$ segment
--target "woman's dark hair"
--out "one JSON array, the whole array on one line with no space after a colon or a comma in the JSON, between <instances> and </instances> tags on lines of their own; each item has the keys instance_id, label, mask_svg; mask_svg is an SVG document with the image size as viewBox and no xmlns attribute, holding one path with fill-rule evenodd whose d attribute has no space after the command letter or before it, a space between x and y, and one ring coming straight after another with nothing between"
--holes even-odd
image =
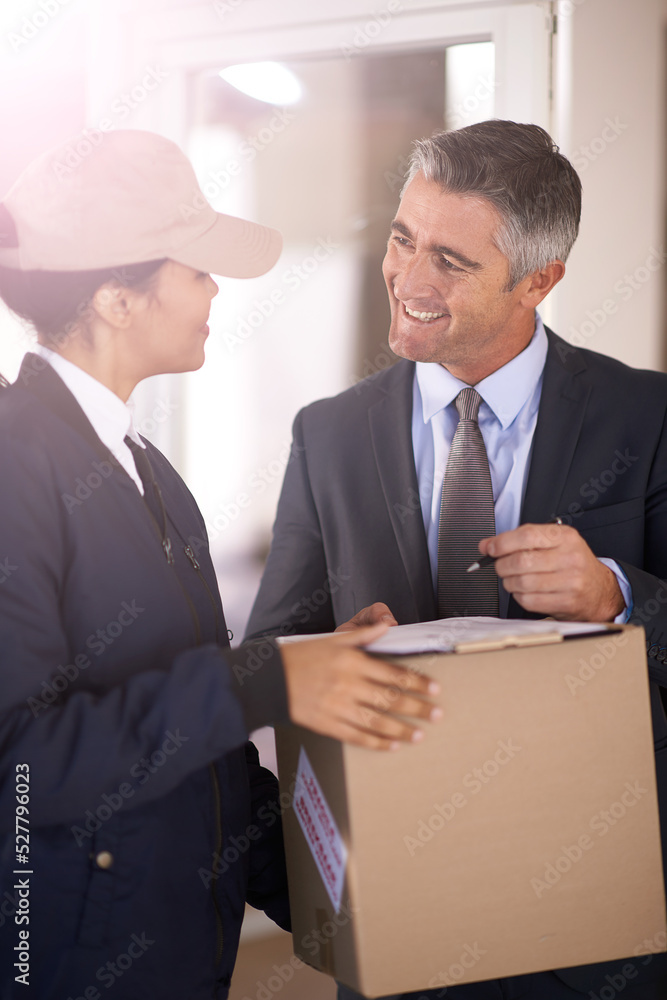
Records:
<instances>
[{"instance_id":1,"label":"woman's dark hair","mask_svg":"<svg viewBox=\"0 0 667 1000\"><path fill-rule=\"evenodd\" d=\"M80 320L90 303L95 292L105 283L114 282L121 286L143 292L149 291L156 273L166 259L162 259L105 269L73 272L47 271L21 271L0 266L0 297L12 312L31 323L45 342L54 341Z\"/></svg>"}]
</instances>

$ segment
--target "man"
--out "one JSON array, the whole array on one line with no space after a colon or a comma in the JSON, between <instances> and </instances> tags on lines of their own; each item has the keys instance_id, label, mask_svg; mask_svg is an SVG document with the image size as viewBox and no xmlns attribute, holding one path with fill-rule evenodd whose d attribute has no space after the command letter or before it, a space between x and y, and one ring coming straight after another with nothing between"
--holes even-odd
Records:
<instances>
[{"instance_id":1,"label":"man","mask_svg":"<svg viewBox=\"0 0 667 1000\"><path fill-rule=\"evenodd\" d=\"M633 622L645 626L660 789L667 789L664 761L667 732L659 685L667 684L667 500L667 376L636 371L598 354L573 348L544 327L535 309L565 273L565 263L579 227L581 186L575 171L541 127L491 120L416 143L402 199L392 227L383 269L391 307L390 347L404 360L336 397L313 404L298 415L294 427L294 457L287 470L270 555L249 626L250 635L291 630L314 632L381 619L406 623L457 613L456 590L464 585L460 567L452 604L451 563L456 561L456 537L439 530L453 516L446 497L455 489L458 415L455 400L463 390L480 394L478 419L492 485L491 528L477 535L479 552L493 556L499 586L488 591L501 616ZM447 989L447 998L553 1000L580 995L606 996L623 961ZM623 979L623 997L631 1000L667 997L667 970L663 955L633 962L634 974ZM298 601L330 572L337 572L338 587L304 622ZM466 527L482 502L462 502L460 493L453 513ZM413 996L440 998L443 990ZM482 583L482 571L467 577ZM340 999L355 995L341 987ZM469 412L460 424L476 422Z\"/></svg>"}]
</instances>

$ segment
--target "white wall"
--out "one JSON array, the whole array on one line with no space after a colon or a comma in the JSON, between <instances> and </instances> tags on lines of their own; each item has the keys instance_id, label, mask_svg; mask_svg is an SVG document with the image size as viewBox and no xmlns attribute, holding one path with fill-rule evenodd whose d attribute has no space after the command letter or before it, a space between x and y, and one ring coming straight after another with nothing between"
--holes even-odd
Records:
<instances>
[{"instance_id":1,"label":"white wall","mask_svg":"<svg viewBox=\"0 0 667 1000\"><path fill-rule=\"evenodd\" d=\"M552 129L563 150L579 166L584 186L584 210L580 237L571 257L566 278L553 297L547 317L566 338L641 367L665 367L665 266L657 266L665 241L665 131L667 126L665 72L667 0L559 0L560 16L556 47L555 107ZM148 0L132 15L132 0L120 0L110 8L103 0L87 0L86 4L72 5L16 53L3 38L3 82L13 98L0 113L4 133L13 137L0 170L0 196L23 165L45 145L83 125L84 93L89 122L112 114L124 90L140 81L148 66L157 60L167 76L127 120L116 113L115 124L152 127L181 140L185 133L183 65L172 56L171 20L187 7L192 47L198 11L206 11L219 30L232 28L237 17L251 17L261 0L230 4L236 13L221 23L211 4L180 0ZM7 322L0 311L0 367L13 377L25 344L15 325ZM459 9L463 4L445 0L402 0L402 11ZM286 5L313 15L335 7L333 0L292 0ZM7 0L6 28L19 24L25 0ZM390 32L415 32L414 24L401 16L392 22ZM303 45L321 43L320 28L304 29ZM345 0L345 12L367 7L367 0ZM532 7L546 13L549 4L524 2L516 8ZM474 2L470 9L481 20L485 6ZM165 35L171 39L165 49L156 42ZM82 33L87 22L89 34L85 45ZM197 46L212 41L197 36ZM57 106L48 101L57 91ZM401 45L398 33L391 44Z\"/></svg>"},{"instance_id":2,"label":"white wall","mask_svg":"<svg viewBox=\"0 0 667 1000\"><path fill-rule=\"evenodd\" d=\"M663 368L666 359L664 302L665 268L665 64L667 16L667 0L568 0L560 3L555 129L557 139L580 173L583 186L583 211L580 235L569 262L567 274L554 303L554 326L569 341L621 359L635 367Z\"/></svg>"}]
</instances>

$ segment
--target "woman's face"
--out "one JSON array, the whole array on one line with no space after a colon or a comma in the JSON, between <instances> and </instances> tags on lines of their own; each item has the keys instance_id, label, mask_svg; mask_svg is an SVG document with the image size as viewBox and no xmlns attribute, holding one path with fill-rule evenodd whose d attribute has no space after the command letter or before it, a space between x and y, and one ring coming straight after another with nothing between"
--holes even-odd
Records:
<instances>
[{"instance_id":1,"label":"woman's face","mask_svg":"<svg viewBox=\"0 0 667 1000\"><path fill-rule=\"evenodd\" d=\"M198 271L188 266L169 260L157 271L152 291L142 297L139 308L134 311L131 348L133 357L137 364L139 379L158 374L198 370L205 361L204 345L209 332L207 324L211 301L218 291L218 286L209 274Z\"/></svg>"}]
</instances>

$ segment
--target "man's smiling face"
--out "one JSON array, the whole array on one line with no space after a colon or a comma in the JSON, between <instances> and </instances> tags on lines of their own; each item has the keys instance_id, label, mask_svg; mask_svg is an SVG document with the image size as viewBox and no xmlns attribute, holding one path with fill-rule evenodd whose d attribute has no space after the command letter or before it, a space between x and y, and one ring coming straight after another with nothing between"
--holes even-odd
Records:
<instances>
[{"instance_id":1,"label":"man's smiling face","mask_svg":"<svg viewBox=\"0 0 667 1000\"><path fill-rule=\"evenodd\" d=\"M475 384L509 361L527 346L534 331L534 309L522 300L532 281L529 276L508 292L509 262L493 242L501 219L496 209L486 198L451 193L418 173L407 186L392 227L383 269L391 306L390 348L399 356L416 361L439 363L468 384Z\"/></svg>"}]
</instances>

